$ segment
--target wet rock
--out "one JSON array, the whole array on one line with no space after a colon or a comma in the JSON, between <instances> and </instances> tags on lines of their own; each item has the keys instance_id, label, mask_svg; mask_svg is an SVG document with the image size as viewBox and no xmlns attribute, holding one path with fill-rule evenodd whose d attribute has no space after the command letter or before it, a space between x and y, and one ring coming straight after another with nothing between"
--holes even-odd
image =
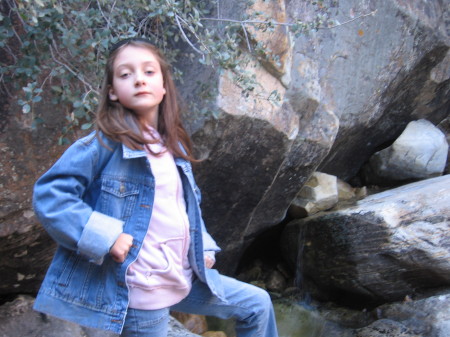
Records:
<instances>
[{"instance_id":1,"label":"wet rock","mask_svg":"<svg viewBox=\"0 0 450 337\"><path fill-rule=\"evenodd\" d=\"M281 245L284 255L299 276L308 279L320 289L325 297L340 301L364 303L374 301L379 303L390 302L403 299L407 295L418 293L426 289L442 286L450 286L450 174L414 183L398 188L375 194L358 201L354 206L335 211L323 212L311 217L291 222L284 230Z\"/></svg>"},{"instance_id":2,"label":"wet rock","mask_svg":"<svg viewBox=\"0 0 450 337\"><path fill-rule=\"evenodd\" d=\"M280 336L290 336L295 334L299 336L322 336L324 331L324 327L326 323L325 319L319 315L316 311L310 310L300 305L283 301L275 301L274 306L275 314L277 318L278 331Z\"/></svg>"}]
</instances>

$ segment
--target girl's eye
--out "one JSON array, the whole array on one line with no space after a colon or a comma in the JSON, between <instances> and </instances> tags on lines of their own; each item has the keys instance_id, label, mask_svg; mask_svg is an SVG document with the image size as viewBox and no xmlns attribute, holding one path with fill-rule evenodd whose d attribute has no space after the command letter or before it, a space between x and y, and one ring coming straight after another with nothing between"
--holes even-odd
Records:
<instances>
[{"instance_id":1,"label":"girl's eye","mask_svg":"<svg viewBox=\"0 0 450 337\"><path fill-rule=\"evenodd\" d=\"M150 75L154 73L154 71L152 70L147 70L145 73Z\"/></svg>"},{"instance_id":2,"label":"girl's eye","mask_svg":"<svg viewBox=\"0 0 450 337\"><path fill-rule=\"evenodd\" d=\"M131 74L127 73L122 73L122 75L121 73L119 77L124 78L126 78Z\"/></svg>"}]
</instances>

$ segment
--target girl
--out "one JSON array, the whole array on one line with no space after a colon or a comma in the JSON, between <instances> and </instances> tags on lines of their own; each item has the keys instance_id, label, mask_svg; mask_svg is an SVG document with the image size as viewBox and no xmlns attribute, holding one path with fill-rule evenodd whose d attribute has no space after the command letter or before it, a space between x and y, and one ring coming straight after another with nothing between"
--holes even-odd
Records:
<instances>
[{"instance_id":1,"label":"girl","mask_svg":"<svg viewBox=\"0 0 450 337\"><path fill-rule=\"evenodd\" d=\"M36 310L86 326L112 331L123 336L144 336L161 337L167 335L169 310L236 319L237 336L277 337L275 317L269 296L264 290L221 275L211 268L215 262L214 255L220 249L206 231L199 206L200 194L193 177L191 164L193 160L190 140L180 121L176 91L168 65L158 50L147 39L131 38L114 45L110 52L97 117L95 133L75 142L50 169L36 182L33 199L34 208L39 219L52 238L59 244L35 302Z\"/></svg>"}]
</instances>

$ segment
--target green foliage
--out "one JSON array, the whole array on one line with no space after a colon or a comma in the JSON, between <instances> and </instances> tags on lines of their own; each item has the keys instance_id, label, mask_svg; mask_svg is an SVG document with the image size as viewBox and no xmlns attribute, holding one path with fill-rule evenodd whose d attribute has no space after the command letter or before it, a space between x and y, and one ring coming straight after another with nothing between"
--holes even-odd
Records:
<instances>
[{"instance_id":1,"label":"green foliage","mask_svg":"<svg viewBox=\"0 0 450 337\"><path fill-rule=\"evenodd\" d=\"M30 114L35 126L43 121L35 112L35 106L41 101L44 90L55 105L72 107L69 111L60 111L66 114L67 124L62 131L61 143L67 142L64 136L74 128L89 129L93 122L93 112L96 106L100 82L109 46L123 38L137 36L146 36L160 48L172 64L181 58L199 62L206 65L233 70L237 75L235 79L242 87L244 92L251 92L255 86L251 79L239 65L238 61L245 43L249 44L245 25L253 24L250 17L242 21L224 20L208 21L208 17L212 17L218 3L199 0L149 0L120 1L98 0L21 0L3 0L0 16L0 51L3 56L0 62L0 82L11 84L15 90L22 88L22 95L18 101L24 114ZM318 27L319 22L305 24L299 21L288 25L295 34ZM279 23L268 19L258 23L262 30L270 30ZM174 68L174 76L180 80L182 74L181 69Z\"/></svg>"}]
</instances>

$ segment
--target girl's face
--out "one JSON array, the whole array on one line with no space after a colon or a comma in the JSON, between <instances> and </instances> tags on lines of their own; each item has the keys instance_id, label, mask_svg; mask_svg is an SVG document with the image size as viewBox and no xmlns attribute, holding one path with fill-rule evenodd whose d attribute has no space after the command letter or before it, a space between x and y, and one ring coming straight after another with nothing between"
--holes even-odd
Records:
<instances>
[{"instance_id":1,"label":"girl's face","mask_svg":"<svg viewBox=\"0 0 450 337\"><path fill-rule=\"evenodd\" d=\"M152 51L143 46L138 46L128 45L118 52L113 64L113 77L112 84L109 90L109 98L113 101L118 101L125 107L135 112L141 120L145 121L153 125L158 115L158 107L163 99L166 92L160 65L158 60Z\"/></svg>"}]
</instances>

